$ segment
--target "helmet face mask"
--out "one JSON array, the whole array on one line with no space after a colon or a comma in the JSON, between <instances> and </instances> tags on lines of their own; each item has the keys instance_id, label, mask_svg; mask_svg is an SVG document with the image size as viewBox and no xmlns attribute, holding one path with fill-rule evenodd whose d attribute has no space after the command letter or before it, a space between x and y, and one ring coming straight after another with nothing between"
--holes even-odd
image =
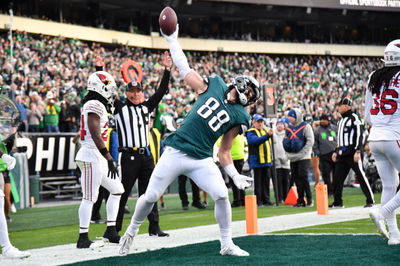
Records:
<instances>
[{"instance_id":1,"label":"helmet face mask","mask_svg":"<svg viewBox=\"0 0 400 266\"><path fill-rule=\"evenodd\" d=\"M386 47L384 53L384 58L381 60L385 63L385 67L387 67L400 66L400 39L396 39L398 40L391 41Z\"/></svg>"},{"instance_id":2,"label":"helmet face mask","mask_svg":"<svg viewBox=\"0 0 400 266\"><path fill-rule=\"evenodd\" d=\"M117 87L114 78L108 73L104 71L98 71L94 73L93 73L89 76L88 81L87 90L89 91L93 91L99 94L103 97L111 104L113 104L115 99L116 99L117 94L116 89Z\"/></svg>"},{"instance_id":3,"label":"helmet face mask","mask_svg":"<svg viewBox=\"0 0 400 266\"><path fill-rule=\"evenodd\" d=\"M260 95L260 86L258 81L252 77L250 76L239 76L234 79L233 85L237 92L238 96L238 103L242 104L243 106L247 106L253 104L259 99Z\"/></svg>"}]
</instances>

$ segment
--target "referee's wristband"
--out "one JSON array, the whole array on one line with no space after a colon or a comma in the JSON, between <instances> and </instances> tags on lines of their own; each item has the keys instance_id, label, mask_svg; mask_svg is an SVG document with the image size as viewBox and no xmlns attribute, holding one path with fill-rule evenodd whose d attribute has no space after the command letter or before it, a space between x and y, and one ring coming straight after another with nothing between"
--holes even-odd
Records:
<instances>
[{"instance_id":1,"label":"referee's wristband","mask_svg":"<svg viewBox=\"0 0 400 266\"><path fill-rule=\"evenodd\" d=\"M234 164L230 164L226 166L225 165L224 169L227 174L231 177L232 177L239 174L235 167L234 168Z\"/></svg>"},{"instance_id":2,"label":"referee's wristband","mask_svg":"<svg viewBox=\"0 0 400 266\"><path fill-rule=\"evenodd\" d=\"M103 157L104 156L105 157L108 152L107 148L103 148L99 150Z\"/></svg>"}]
</instances>

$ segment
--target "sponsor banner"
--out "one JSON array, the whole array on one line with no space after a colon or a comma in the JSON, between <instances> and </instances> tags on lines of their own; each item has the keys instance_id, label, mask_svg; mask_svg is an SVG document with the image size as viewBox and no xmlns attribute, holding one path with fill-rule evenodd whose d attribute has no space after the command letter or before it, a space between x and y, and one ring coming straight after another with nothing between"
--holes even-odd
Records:
<instances>
[{"instance_id":1,"label":"sponsor banner","mask_svg":"<svg viewBox=\"0 0 400 266\"><path fill-rule=\"evenodd\" d=\"M275 90L275 86L270 84L263 84L262 88L263 90L263 96L264 112L264 116L268 118L275 118L277 117L276 106Z\"/></svg>"},{"instance_id":2,"label":"sponsor banner","mask_svg":"<svg viewBox=\"0 0 400 266\"><path fill-rule=\"evenodd\" d=\"M77 135L77 133L23 133L22 136L16 139L16 146L21 150L26 150L28 161L29 175L34 175L39 172L41 176L52 176L71 175L71 171L76 170L75 155L76 144L72 141Z\"/></svg>"}]
</instances>

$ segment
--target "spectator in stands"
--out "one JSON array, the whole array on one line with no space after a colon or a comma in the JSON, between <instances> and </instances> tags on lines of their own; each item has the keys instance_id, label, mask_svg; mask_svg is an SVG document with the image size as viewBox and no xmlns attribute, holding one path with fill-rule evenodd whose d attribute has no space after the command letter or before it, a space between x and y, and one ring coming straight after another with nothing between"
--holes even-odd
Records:
<instances>
[{"instance_id":1,"label":"spectator in stands","mask_svg":"<svg viewBox=\"0 0 400 266\"><path fill-rule=\"evenodd\" d=\"M65 102L64 100L60 102L60 106L61 108L59 114L59 131L62 132L71 132L71 130L72 116L69 111L69 107L67 105L66 100Z\"/></svg>"},{"instance_id":2,"label":"spectator in stands","mask_svg":"<svg viewBox=\"0 0 400 266\"><path fill-rule=\"evenodd\" d=\"M259 77L261 82L268 81L277 86L277 95L278 111L282 111L283 106L298 106L306 112L317 118L324 112L334 112L334 99L345 92L350 92L355 95L362 95L362 88L366 86L367 82L364 78L373 68L377 68L378 60L373 58L351 57L347 58L326 56L293 56L289 57L248 54L189 53L189 60L191 65L203 74L215 73L229 79L230 70L236 73L242 73L246 68L250 75L260 73L266 73L265 78ZM95 50L91 50L86 42L56 37L38 37L24 33L17 32L14 51L19 63L30 70L26 73L29 89L43 96L51 86L50 80L54 80L56 84L81 97L82 85L87 78L93 65ZM134 55L141 64L143 73L151 71L155 75L144 75L143 84L150 84L161 77L162 70L157 63L159 54L139 48L120 47L108 49L102 48L96 43L95 48L100 50L109 71L120 80L120 66L124 58L120 54ZM179 103L177 98L182 98L184 105L183 109L189 108L194 95L193 91L189 89L187 94L181 94L187 87L177 76L177 72L173 71L172 76L174 80L171 90L175 93L175 103L171 100L175 110ZM9 71L11 63L5 61L4 69L0 74L3 81L9 82ZM50 48L44 53L36 51L39 45L45 48L49 47L56 51L59 59L50 59ZM18 87L15 82L8 89L14 88L23 96L25 83ZM363 98L359 97L354 100L354 105L361 110ZM152 86L145 86L144 91L145 95L151 94ZM207 67L200 67L202 61L208 61ZM8 36L4 35L3 44L7 41ZM0 55L0 59L5 59L6 53ZM28 56L32 61L25 60Z\"/></svg>"},{"instance_id":3,"label":"spectator in stands","mask_svg":"<svg viewBox=\"0 0 400 266\"><path fill-rule=\"evenodd\" d=\"M258 114L253 115L253 127L247 131L246 135L249 147L249 166L254 172L254 192L257 197L257 206L271 206L273 205L270 199L270 181L272 176L271 169L272 163L271 137L273 134L273 129L264 129L264 118Z\"/></svg>"},{"instance_id":4,"label":"spectator in stands","mask_svg":"<svg viewBox=\"0 0 400 266\"><path fill-rule=\"evenodd\" d=\"M71 117L71 130L72 132L76 132L80 129L79 128L81 117L81 110L80 112L81 106L81 99L78 95L78 97L76 97L74 102L71 102L68 106L68 112L70 113Z\"/></svg>"},{"instance_id":5,"label":"spectator in stands","mask_svg":"<svg viewBox=\"0 0 400 266\"><path fill-rule=\"evenodd\" d=\"M43 116L41 110L38 109L37 104L36 102L32 101L30 104L30 109L26 109L28 122L29 128L29 132L39 132L40 130L40 123L43 118Z\"/></svg>"},{"instance_id":6,"label":"spectator in stands","mask_svg":"<svg viewBox=\"0 0 400 266\"><path fill-rule=\"evenodd\" d=\"M49 133L54 133L59 132L59 125L58 127L59 121L59 114L61 110L60 106L56 103L56 98L53 93L53 92L49 91L46 95L46 102L47 100L46 108L48 113L45 117L44 119L44 123L45 131Z\"/></svg>"},{"instance_id":7,"label":"spectator in stands","mask_svg":"<svg viewBox=\"0 0 400 266\"><path fill-rule=\"evenodd\" d=\"M40 96L39 96L37 91L34 91L30 93L30 100L31 104L33 102L37 104L38 104L39 100L41 100Z\"/></svg>"},{"instance_id":8,"label":"spectator in stands","mask_svg":"<svg viewBox=\"0 0 400 266\"><path fill-rule=\"evenodd\" d=\"M23 122L25 126L25 129L22 131L27 131L28 129L28 123L27 112L24 104L23 103L23 98L19 95L15 97L15 103L20 112L20 118L21 122Z\"/></svg>"},{"instance_id":9,"label":"spectator in stands","mask_svg":"<svg viewBox=\"0 0 400 266\"><path fill-rule=\"evenodd\" d=\"M189 63L202 75L209 75L214 73L228 80L232 77L232 73L239 74L244 73L255 76L262 82L268 82L276 86L278 112L283 112L286 107L298 107L303 111L312 115L314 119L319 117L322 113L333 113L335 106L335 100L345 93L350 93L354 95L362 95L363 91L367 84L365 77L374 69L378 69L379 59L364 57L306 56L269 56L264 54L228 53L206 53L188 52ZM162 74L162 69L158 63L160 54L152 50L123 46L104 48L95 43L91 46L86 42L78 40L72 40L61 37L37 36L23 32L15 32L14 47L15 68L25 69L23 73L13 73L18 76L11 81L11 70L13 66L7 58L7 53L0 53L0 59L3 63L0 69L0 85L5 93L24 95L27 91L37 92L38 96L45 97L48 90L53 87L60 88L59 96L73 94L82 97L83 86L92 70L98 50L103 58L103 64L116 79L119 87L122 81L120 67L126 56L134 57L142 66L144 91L144 95L150 95L154 93L152 84L158 80ZM171 90L170 111L178 116L182 108L187 113L190 109L195 96L194 91L185 84L176 71L172 71L171 75L173 79ZM352 103L358 110L362 109L362 97L356 97ZM9 49L8 36L4 33L0 43L5 49ZM256 112L262 112L262 106L258 105ZM77 124L79 118L74 115ZM57 100L68 100L64 97ZM205 66L200 62L208 62ZM337 120L335 113L333 120ZM52 56L56 53L57 57Z\"/></svg>"},{"instance_id":10,"label":"spectator in stands","mask_svg":"<svg viewBox=\"0 0 400 266\"><path fill-rule=\"evenodd\" d=\"M39 130L40 132L44 132L45 131L44 124L44 117L48 115L49 113L46 107L46 105L44 101L40 100L38 103L37 108L41 111L42 117L42 119L40 121Z\"/></svg>"}]
</instances>

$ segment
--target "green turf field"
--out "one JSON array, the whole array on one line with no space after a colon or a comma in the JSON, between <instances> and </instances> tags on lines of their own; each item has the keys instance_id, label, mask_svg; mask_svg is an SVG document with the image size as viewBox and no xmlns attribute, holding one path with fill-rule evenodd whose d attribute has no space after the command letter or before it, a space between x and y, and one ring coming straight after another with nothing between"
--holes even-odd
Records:
<instances>
[{"instance_id":1,"label":"green turf field","mask_svg":"<svg viewBox=\"0 0 400 266\"><path fill-rule=\"evenodd\" d=\"M398 265L400 260L399 248L396 246L389 246L377 235L267 235L263 236L248 236L235 239L235 243L250 253L250 257L219 256L219 242L215 241L172 248L166 248L158 250L135 254L131 254L125 257L113 257L97 260L82 262L70 265L192 265Z\"/></svg>"},{"instance_id":2,"label":"green turf field","mask_svg":"<svg viewBox=\"0 0 400 266\"><path fill-rule=\"evenodd\" d=\"M51 246L76 242L78 235L78 213L79 203L73 205L19 210L17 213L12 215L13 222L9 224L10 237L13 244L23 250ZM165 197L167 210L160 210L160 224L163 230L167 230L204 225L215 224L213 205L211 198L209 196L209 206L204 210L199 210L191 206L189 211L182 211L180 201L178 195L169 195ZM344 229L340 225L335 229L335 225L331 224L325 226L318 226L313 229L308 228L298 229L292 232L308 232L312 231L324 233L328 231L329 228L333 228L331 232L341 232L340 230L346 233L372 233L376 232L374 225L368 219L349 222ZM317 207L305 208L294 208L291 206L280 205L280 206L258 208L258 218L303 212L315 211ZM346 207L360 206L365 204L365 198L360 188L345 188L343 195L344 203ZM101 237L105 229L105 225L91 224L89 235L93 240L97 237ZM243 206L239 208L232 208L233 221L245 220L245 211ZM129 223L132 214L127 214L124 222L123 233ZM148 224L146 220L139 233L147 233ZM135 200L130 200L129 206L132 211L134 207ZM375 194L375 201L380 202L380 194ZM104 204L102 207L102 217L106 218Z\"/></svg>"}]
</instances>

